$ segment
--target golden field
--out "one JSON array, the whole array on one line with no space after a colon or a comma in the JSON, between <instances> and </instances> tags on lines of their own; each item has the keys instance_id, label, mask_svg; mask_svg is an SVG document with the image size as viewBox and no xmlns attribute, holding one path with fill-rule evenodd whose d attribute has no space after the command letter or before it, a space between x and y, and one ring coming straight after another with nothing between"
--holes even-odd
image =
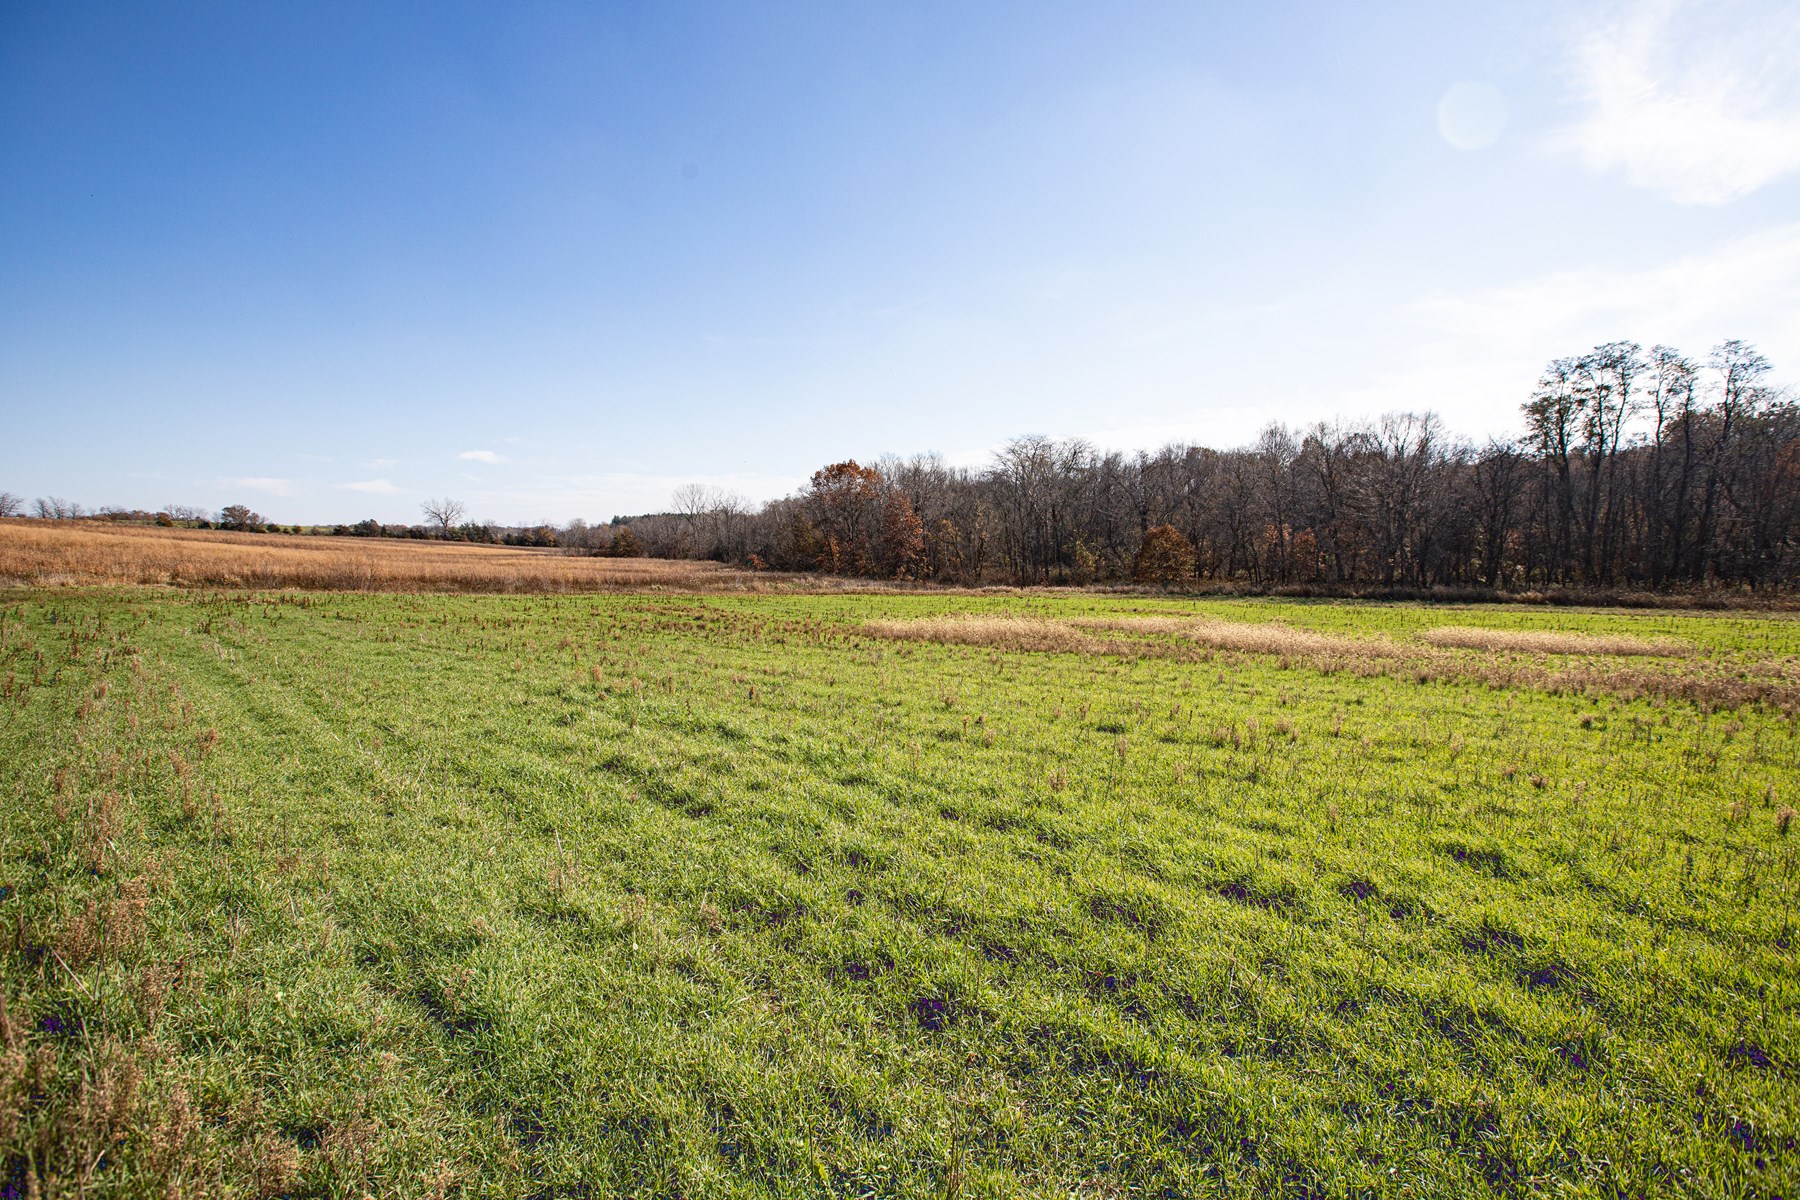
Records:
<instances>
[{"instance_id":1,"label":"golden field","mask_svg":"<svg viewBox=\"0 0 1800 1200\"><path fill-rule=\"evenodd\" d=\"M0 521L0 584L45 586L103 584L315 589L321 590L532 593L666 589L687 591L768 590L774 583L768 576L707 562L579 557L548 549L392 539L269 534L27 519Z\"/></svg>"}]
</instances>

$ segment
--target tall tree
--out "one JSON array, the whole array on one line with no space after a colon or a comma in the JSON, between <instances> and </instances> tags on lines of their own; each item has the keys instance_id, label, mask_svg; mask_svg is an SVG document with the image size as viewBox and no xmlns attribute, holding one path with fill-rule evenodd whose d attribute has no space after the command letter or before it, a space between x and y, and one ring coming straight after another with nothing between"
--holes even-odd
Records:
<instances>
[{"instance_id":1,"label":"tall tree","mask_svg":"<svg viewBox=\"0 0 1800 1200\"><path fill-rule=\"evenodd\" d=\"M1646 365L1637 342L1619 341L1599 345L1581 358L1577 394L1582 404L1581 422L1584 463L1585 503L1582 516L1584 576L1592 582L1611 582L1614 574L1613 543L1616 526L1617 463L1625 422L1637 412L1636 384Z\"/></svg>"},{"instance_id":2,"label":"tall tree","mask_svg":"<svg viewBox=\"0 0 1800 1200\"><path fill-rule=\"evenodd\" d=\"M463 518L466 513L466 506L461 502L447 497L443 499L429 498L421 504L421 510L428 520L438 528L440 537L448 538L454 528Z\"/></svg>"},{"instance_id":3,"label":"tall tree","mask_svg":"<svg viewBox=\"0 0 1800 1200\"><path fill-rule=\"evenodd\" d=\"M833 572L867 574L874 568L876 556L875 543L878 531L878 506L881 495L880 471L849 460L827 466L812 475L805 507L822 542L818 552L820 568Z\"/></svg>"},{"instance_id":4,"label":"tall tree","mask_svg":"<svg viewBox=\"0 0 1800 1200\"><path fill-rule=\"evenodd\" d=\"M1570 570L1574 535L1574 491L1572 462L1583 403L1577 387L1583 364L1578 358L1559 358L1549 363L1530 399L1523 406L1529 441L1541 464L1542 489L1540 506L1546 526L1546 579L1567 579Z\"/></svg>"},{"instance_id":5,"label":"tall tree","mask_svg":"<svg viewBox=\"0 0 1800 1200\"><path fill-rule=\"evenodd\" d=\"M1684 545L1697 465L1695 439L1697 368L1674 347L1658 344L1650 350L1651 390L1649 405L1653 419L1642 504L1645 516L1645 576L1653 584L1678 576L1682 572Z\"/></svg>"},{"instance_id":6,"label":"tall tree","mask_svg":"<svg viewBox=\"0 0 1800 1200\"><path fill-rule=\"evenodd\" d=\"M904 491L896 489L890 492L883 505L878 557L881 573L891 579L907 579L915 577L923 564L925 545L923 525Z\"/></svg>"},{"instance_id":7,"label":"tall tree","mask_svg":"<svg viewBox=\"0 0 1800 1200\"><path fill-rule=\"evenodd\" d=\"M1715 346L1708 355L1708 365L1716 374L1716 418L1708 456L1708 467L1699 522L1699 539L1707 549L1703 562L1697 563L1696 580L1718 575L1721 548L1717 530L1720 490L1724 485L1734 441L1745 418L1754 413L1763 395L1762 381L1771 369L1768 361L1744 341L1732 339Z\"/></svg>"}]
</instances>

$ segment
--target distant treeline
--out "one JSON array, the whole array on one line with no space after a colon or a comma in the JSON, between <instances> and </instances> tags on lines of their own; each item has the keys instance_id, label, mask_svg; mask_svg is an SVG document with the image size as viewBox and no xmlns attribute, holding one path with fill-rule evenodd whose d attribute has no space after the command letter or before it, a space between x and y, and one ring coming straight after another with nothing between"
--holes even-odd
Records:
<instances>
[{"instance_id":1,"label":"distant treeline","mask_svg":"<svg viewBox=\"0 0 1800 1200\"><path fill-rule=\"evenodd\" d=\"M353 524L339 524L315 528L316 533L336 536L450 540L484 544L547 547L559 546L558 529L546 523L533 526L502 526L487 522L468 522L443 528L433 525L384 524L372 518Z\"/></svg>"},{"instance_id":2,"label":"distant treeline","mask_svg":"<svg viewBox=\"0 0 1800 1200\"><path fill-rule=\"evenodd\" d=\"M1249 447L1226 451L1181 444L1133 454L1099 451L1081 440L1016 439L979 470L951 467L935 456L835 464L816 472L806 490L757 509L694 486L676 495L677 512L631 520L636 541L654 555L711 558L779 569L956 582L1232 581L1260 588L1496 589L1730 586L1771 589L1800 582L1800 411L1789 393L1770 384L1768 361L1743 342L1727 341L1698 363L1669 347L1618 342L1551 363L1523 408L1524 436L1476 445L1451 437L1436 414L1395 413L1371 422L1322 423L1300 431L1274 423Z\"/></svg>"},{"instance_id":3,"label":"distant treeline","mask_svg":"<svg viewBox=\"0 0 1800 1200\"><path fill-rule=\"evenodd\" d=\"M422 507L430 521L416 525L270 526L242 504L209 517L194 510L89 513L55 498L35 502L38 517L90 517L340 536L425 538L562 548L566 553L720 560L758 568L964 584L1138 582L1330 591L1779 588L1800 584L1800 406L1769 379L1770 363L1743 341L1726 341L1697 363L1672 348L1618 341L1551 362L1523 407L1523 436L1477 444L1452 437L1436 413L1392 413L1373 421L1321 423L1300 431L1272 423L1251 446L1227 451L1176 443L1146 453L1101 452L1082 440L1016 438L982 468L951 467L936 455L824 466L800 493L760 505L696 484L677 491L672 512L555 527L464 522L460 502L431 500ZM22 499L0 492L0 517L22 512Z\"/></svg>"},{"instance_id":4,"label":"distant treeline","mask_svg":"<svg viewBox=\"0 0 1800 1200\"><path fill-rule=\"evenodd\" d=\"M108 506L92 509L57 497L39 498L30 507L14 494L0 491L0 518L30 515L40 519L93 521L151 525L170 528L215 529L256 533L460 541L485 544L542 547L558 547L561 531L545 522L534 526L503 526L488 522L467 522L454 525L383 523L371 517L355 524L291 525L268 522L262 515L242 505L231 505L216 513L177 504L155 511ZM632 550L628 539L620 546L632 556L640 556L643 551ZM580 521L570 528L585 528Z\"/></svg>"}]
</instances>

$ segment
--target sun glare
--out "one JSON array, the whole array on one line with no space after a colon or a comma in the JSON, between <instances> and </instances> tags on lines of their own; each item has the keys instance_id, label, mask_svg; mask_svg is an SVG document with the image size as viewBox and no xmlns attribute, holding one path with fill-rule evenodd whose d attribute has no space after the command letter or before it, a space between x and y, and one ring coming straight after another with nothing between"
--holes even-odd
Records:
<instances>
[{"instance_id":1,"label":"sun glare","mask_svg":"<svg viewBox=\"0 0 1800 1200\"><path fill-rule=\"evenodd\" d=\"M1487 148L1497 141L1504 129L1508 114L1504 99L1498 89L1485 82L1464 80L1453 85L1439 101L1437 109L1437 124L1440 135L1452 147L1461 151L1474 151Z\"/></svg>"}]
</instances>

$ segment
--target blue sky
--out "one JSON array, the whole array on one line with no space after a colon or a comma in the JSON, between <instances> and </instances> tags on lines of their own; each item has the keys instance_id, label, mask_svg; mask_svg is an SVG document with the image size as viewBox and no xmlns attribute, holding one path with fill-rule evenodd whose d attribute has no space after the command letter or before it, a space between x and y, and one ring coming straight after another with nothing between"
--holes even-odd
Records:
<instances>
[{"instance_id":1,"label":"blue sky","mask_svg":"<svg viewBox=\"0 0 1800 1200\"><path fill-rule=\"evenodd\" d=\"M1263 5L991 3L314 5L0 3L0 489L97 505L249 504L277 520L415 519L423 496L451 494L501 522L595 518L661 508L675 485L705 481L759 500L788 491L826 461L933 450L968 463L1019 433L1084 436L1109 447L1247 442L1260 426L1430 407L1468 437L1508 433L1542 362L1615 337L1671 342L1697 354L1726 336L1752 339L1791 380L1800 355L1800 6L1785 3Z\"/></svg>"}]
</instances>

